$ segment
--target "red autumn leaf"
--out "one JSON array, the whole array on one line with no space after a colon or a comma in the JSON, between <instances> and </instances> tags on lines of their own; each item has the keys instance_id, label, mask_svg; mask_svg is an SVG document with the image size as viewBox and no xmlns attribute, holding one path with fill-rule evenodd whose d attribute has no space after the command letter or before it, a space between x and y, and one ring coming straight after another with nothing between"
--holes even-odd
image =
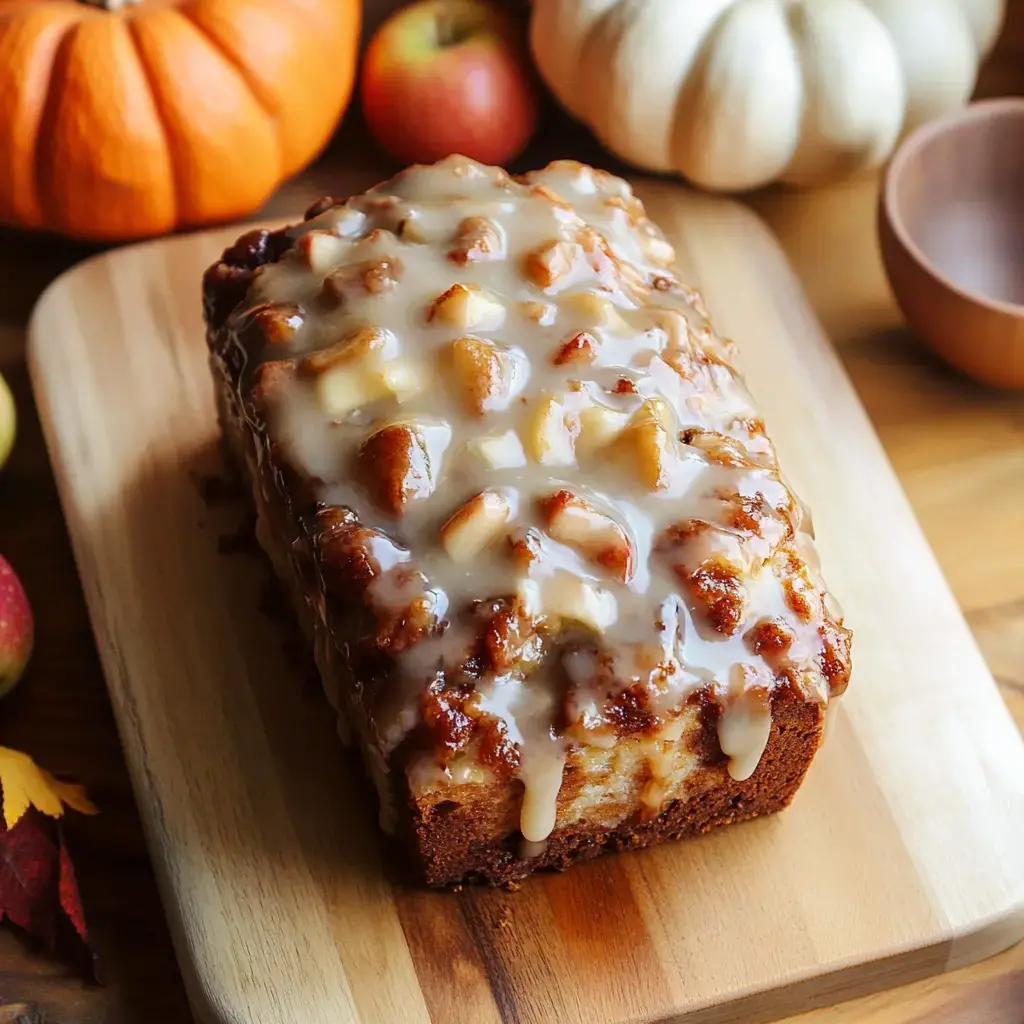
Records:
<instances>
[{"instance_id":1,"label":"red autumn leaf","mask_svg":"<svg viewBox=\"0 0 1024 1024\"><path fill-rule=\"evenodd\" d=\"M22 817L13 828L0 830L0 922L6 916L15 924L52 946L54 941L54 928L57 906L58 850L41 828L35 812Z\"/></svg>"},{"instance_id":2,"label":"red autumn leaf","mask_svg":"<svg viewBox=\"0 0 1024 1024\"><path fill-rule=\"evenodd\" d=\"M66 920L81 941L88 956L85 972L95 980L99 980L99 964L90 943L74 867L59 825L33 809L21 817L13 828L7 830L0 819L0 921L6 918L53 949L58 935L57 925L62 919Z\"/></svg>"},{"instance_id":3,"label":"red autumn leaf","mask_svg":"<svg viewBox=\"0 0 1024 1024\"><path fill-rule=\"evenodd\" d=\"M90 944L75 871L58 821L66 805L86 814L97 813L81 787L58 779L39 767L25 754L0 746L0 796L2 800L0 819L0 923L6 918L53 949L56 941L58 922L65 918L90 955L89 973L96 978L98 965Z\"/></svg>"},{"instance_id":4,"label":"red autumn leaf","mask_svg":"<svg viewBox=\"0 0 1024 1024\"><path fill-rule=\"evenodd\" d=\"M63 831L59 829L59 881L58 886L60 907L83 942L88 946L89 939L75 871L64 838Z\"/></svg>"}]
</instances>

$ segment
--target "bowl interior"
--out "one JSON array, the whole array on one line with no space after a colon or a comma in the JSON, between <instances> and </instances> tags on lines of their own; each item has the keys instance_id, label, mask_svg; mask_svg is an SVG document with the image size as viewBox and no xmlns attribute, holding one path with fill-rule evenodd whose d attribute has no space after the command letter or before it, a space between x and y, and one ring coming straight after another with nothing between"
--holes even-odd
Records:
<instances>
[{"instance_id":1,"label":"bowl interior","mask_svg":"<svg viewBox=\"0 0 1024 1024\"><path fill-rule=\"evenodd\" d=\"M1024 100L975 105L953 120L936 124L908 142L891 167L888 201L891 212L908 237L934 269L954 283L959 289L1001 302L1024 306Z\"/></svg>"}]
</instances>

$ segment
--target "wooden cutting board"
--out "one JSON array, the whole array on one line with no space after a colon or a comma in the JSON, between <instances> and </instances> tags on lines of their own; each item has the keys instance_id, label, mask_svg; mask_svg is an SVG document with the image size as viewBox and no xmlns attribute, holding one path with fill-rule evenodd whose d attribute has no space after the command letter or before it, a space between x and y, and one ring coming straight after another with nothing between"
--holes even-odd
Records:
<instances>
[{"instance_id":1,"label":"wooden cutting board","mask_svg":"<svg viewBox=\"0 0 1024 1024\"><path fill-rule=\"evenodd\" d=\"M1024 747L863 411L773 238L748 209L667 185L649 185L640 191L678 249L683 273L699 283L721 330L740 341L747 375L794 485L813 508L826 575L855 632L855 678L831 721L828 739L794 805L781 816L735 827L700 840L607 859L529 881L516 893L475 889L454 893L422 892L397 883L360 768L338 743L324 700L293 668L261 603L267 575L263 562L222 543L240 521L239 505L210 503L197 482L217 468L216 433L199 306L199 274L239 229L171 239L102 255L70 271L44 294L31 324L30 359L36 395L127 757L195 1014L204 1022L279 1024L453 1024L764 1020L947 969L993 954L1024 936Z\"/></svg>"}]
</instances>

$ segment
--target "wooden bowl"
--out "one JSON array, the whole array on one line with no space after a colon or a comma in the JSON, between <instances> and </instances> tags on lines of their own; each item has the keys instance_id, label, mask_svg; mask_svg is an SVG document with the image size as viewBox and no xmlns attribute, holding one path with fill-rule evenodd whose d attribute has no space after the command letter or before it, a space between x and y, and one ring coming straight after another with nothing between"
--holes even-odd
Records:
<instances>
[{"instance_id":1,"label":"wooden bowl","mask_svg":"<svg viewBox=\"0 0 1024 1024\"><path fill-rule=\"evenodd\" d=\"M883 261L899 306L911 327L946 361L976 379L1004 388L1024 388L1024 97L981 102L923 126L900 146L887 169L879 206L879 231Z\"/></svg>"}]
</instances>

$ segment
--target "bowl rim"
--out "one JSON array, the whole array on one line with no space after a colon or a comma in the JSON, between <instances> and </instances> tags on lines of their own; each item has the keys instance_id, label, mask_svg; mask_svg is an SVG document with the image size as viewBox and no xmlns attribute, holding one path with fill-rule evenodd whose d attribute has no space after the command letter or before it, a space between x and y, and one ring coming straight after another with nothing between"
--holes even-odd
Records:
<instances>
[{"instance_id":1,"label":"bowl rim","mask_svg":"<svg viewBox=\"0 0 1024 1024\"><path fill-rule=\"evenodd\" d=\"M890 227L901 245L921 268L934 279L936 283L970 302L998 313L1024 319L1024 304L1003 300L965 289L937 267L917 244L904 223L894 196L896 185L910 159L920 151L926 143L936 136L992 115L1019 114L1024 122L1024 96L1018 97L1002 97L978 101L926 123L916 129L901 142L891 159L885 173L881 196L884 213Z\"/></svg>"}]
</instances>

